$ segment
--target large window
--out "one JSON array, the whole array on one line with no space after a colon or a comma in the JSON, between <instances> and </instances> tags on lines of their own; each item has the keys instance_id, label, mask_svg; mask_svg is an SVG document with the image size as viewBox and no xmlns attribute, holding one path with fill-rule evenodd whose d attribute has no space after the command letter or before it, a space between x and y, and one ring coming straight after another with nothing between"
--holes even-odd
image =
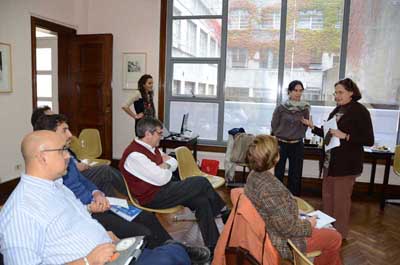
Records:
<instances>
[{"instance_id":1,"label":"large window","mask_svg":"<svg viewBox=\"0 0 400 265\"><path fill-rule=\"evenodd\" d=\"M301 80L306 87L302 98L311 103L313 120L317 124L321 124L336 105L333 97L334 83L345 77L350 77L356 81L362 90L363 97L361 101L371 112L377 144L393 147L397 142L399 126L400 76L400 51L397 46L400 41L400 29L393 18L400 16L400 9L396 1L353 0L349 1L341 0L322 1L318 0L287 0L284 6L280 0L219 0L169 0L168 23L168 33L167 61L166 126L175 131L179 129L183 114L189 113L189 129L199 134L201 142L211 144L222 144L227 138L227 130L236 127L243 127L249 133L270 133L270 124L274 107L287 99L287 86L293 79ZM312 137L309 131L306 137Z\"/></svg>"}]
</instances>

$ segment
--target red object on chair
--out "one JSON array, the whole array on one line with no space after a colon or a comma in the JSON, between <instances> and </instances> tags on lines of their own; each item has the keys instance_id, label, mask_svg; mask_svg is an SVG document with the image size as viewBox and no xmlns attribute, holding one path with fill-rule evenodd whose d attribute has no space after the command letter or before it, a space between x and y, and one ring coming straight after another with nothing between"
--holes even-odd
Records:
<instances>
[{"instance_id":1,"label":"red object on chair","mask_svg":"<svg viewBox=\"0 0 400 265\"><path fill-rule=\"evenodd\" d=\"M219 166L219 161L217 160L203 159L201 163L201 171L202 171L208 174L216 176L218 172Z\"/></svg>"}]
</instances>

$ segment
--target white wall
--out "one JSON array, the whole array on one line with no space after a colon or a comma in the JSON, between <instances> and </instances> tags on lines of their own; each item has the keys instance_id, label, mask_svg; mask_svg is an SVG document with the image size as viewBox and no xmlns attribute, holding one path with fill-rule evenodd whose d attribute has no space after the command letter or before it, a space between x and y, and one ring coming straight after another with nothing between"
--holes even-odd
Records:
<instances>
[{"instance_id":1,"label":"white wall","mask_svg":"<svg viewBox=\"0 0 400 265\"><path fill-rule=\"evenodd\" d=\"M0 183L18 177L23 170L23 160L20 154L20 142L23 136L32 130L30 123L30 117L32 110L32 92L31 69L31 26L30 19L31 15L39 17L75 28L86 30L87 26L79 23L85 23L85 19L87 12L87 0L0 0L0 42L12 44L12 71L13 93L0 93L0 122L1 126L0 149ZM76 10L80 10L79 14Z\"/></svg>"},{"instance_id":2,"label":"white wall","mask_svg":"<svg viewBox=\"0 0 400 265\"><path fill-rule=\"evenodd\" d=\"M154 98L156 109L158 104L159 37L160 29L160 0L120 0L113 4L108 0L89 0L88 32L93 33L112 33L114 38L113 47L113 80L112 84L113 90L113 158L119 159L127 145L131 142L134 134L134 123L133 119L122 111L121 107L132 94L133 90L122 90L122 52L145 52L147 55L147 72L153 76L155 94Z\"/></svg>"}]
</instances>

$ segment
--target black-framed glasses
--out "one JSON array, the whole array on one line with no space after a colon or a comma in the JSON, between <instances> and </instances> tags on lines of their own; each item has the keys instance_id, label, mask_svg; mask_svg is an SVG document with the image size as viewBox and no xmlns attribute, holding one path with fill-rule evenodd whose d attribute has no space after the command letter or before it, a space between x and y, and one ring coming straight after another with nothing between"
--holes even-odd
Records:
<instances>
[{"instance_id":1,"label":"black-framed glasses","mask_svg":"<svg viewBox=\"0 0 400 265\"><path fill-rule=\"evenodd\" d=\"M69 148L66 146L61 147L63 148L51 149L45 149L40 151L43 152L53 152L57 151L61 154L68 151Z\"/></svg>"},{"instance_id":2,"label":"black-framed glasses","mask_svg":"<svg viewBox=\"0 0 400 265\"><path fill-rule=\"evenodd\" d=\"M153 133L153 134L156 133L160 136L163 136L163 131L159 131L155 130Z\"/></svg>"}]
</instances>

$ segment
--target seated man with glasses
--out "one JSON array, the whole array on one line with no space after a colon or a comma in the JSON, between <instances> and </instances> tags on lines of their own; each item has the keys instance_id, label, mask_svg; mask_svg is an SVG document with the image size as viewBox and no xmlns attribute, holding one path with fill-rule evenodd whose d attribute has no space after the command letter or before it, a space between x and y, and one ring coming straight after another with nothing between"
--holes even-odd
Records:
<instances>
[{"instance_id":1,"label":"seated man with glasses","mask_svg":"<svg viewBox=\"0 0 400 265\"><path fill-rule=\"evenodd\" d=\"M191 177L181 181L176 181L172 180L172 172L176 170L178 164L175 159L163 153L158 148L158 146L163 134L163 125L158 119L147 117L140 120L136 128L138 138L134 140L125 150L119 164L120 171L124 176L127 182L131 192L138 200L140 204L147 207L160 209L173 207L178 205L182 205L193 210L198 221L200 230L205 244L212 251L214 250L219 234L214 218L218 216L225 207L225 203L215 191L207 179L203 177Z\"/></svg>"},{"instance_id":2,"label":"seated man with glasses","mask_svg":"<svg viewBox=\"0 0 400 265\"><path fill-rule=\"evenodd\" d=\"M36 131L24 137L21 145L21 149L25 162L26 173L21 176L21 180L8 199L0 214L0 244L5 264L12 265L46 264L95 265L101 265L118 258L115 245L120 240L112 233L107 231L96 221L90 216L85 207L63 183L61 178L66 172L70 156L67 150L65 139L53 131ZM153 249L144 249L134 264L139 265L149 264L182 265L192 264L184 246L173 243Z\"/></svg>"}]
</instances>

